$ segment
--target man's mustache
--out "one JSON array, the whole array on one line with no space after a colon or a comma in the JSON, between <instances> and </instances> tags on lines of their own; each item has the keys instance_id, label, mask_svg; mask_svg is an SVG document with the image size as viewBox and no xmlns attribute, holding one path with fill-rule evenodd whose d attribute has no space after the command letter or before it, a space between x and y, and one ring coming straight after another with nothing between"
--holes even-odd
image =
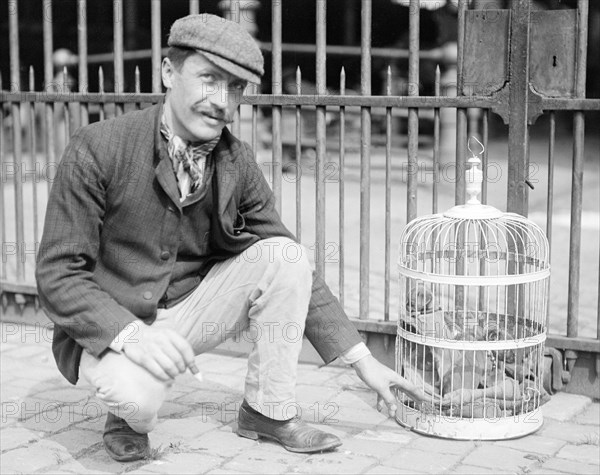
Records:
<instances>
[{"instance_id":1,"label":"man's mustache","mask_svg":"<svg viewBox=\"0 0 600 475\"><path fill-rule=\"evenodd\" d=\"M229 124L233 122L233 116L229 113L218 110L202 107L197 107L193 110L197 113L205 114Z\"/></svg>"}]
</instances>

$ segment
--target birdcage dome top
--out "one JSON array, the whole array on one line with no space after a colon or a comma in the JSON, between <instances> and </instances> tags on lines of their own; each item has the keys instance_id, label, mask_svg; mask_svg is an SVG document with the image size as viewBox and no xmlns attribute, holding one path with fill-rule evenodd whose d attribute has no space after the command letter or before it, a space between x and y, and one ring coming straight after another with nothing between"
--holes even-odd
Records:
<instances>
[{"instance_id":1,"label":"birdcage dome top","mask_svg":"<svg viewBox=\"0 0 600 475\"><path fill-rule=\"evenodd\" d=\"M448 276L457 284L469 285L475 283L497 285L501 279L513 284L536 278L549 273L549 245L544 233L540 227L523 216L513 213L505 213L491 206L481 204L477 197L481 190L482 172L478 167L481 160L474 156L469 159L470 168L466 173L468 199L466 204L453 207L446 212L420 217L407 224L402 233L399 266L401 271L415 274L426 281L434 281L439 276Z\"/></svg>"}]
</instances>

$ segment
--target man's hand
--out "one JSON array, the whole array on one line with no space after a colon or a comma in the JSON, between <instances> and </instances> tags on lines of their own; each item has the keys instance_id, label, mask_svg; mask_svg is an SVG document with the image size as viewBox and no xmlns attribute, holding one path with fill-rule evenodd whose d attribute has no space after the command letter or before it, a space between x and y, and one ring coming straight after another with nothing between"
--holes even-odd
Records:
<instances>
[{"instance_id":1,"label":"man's hand","mask_svg":"<svg viewBox=\"0 0 600 475\"><path fill-rule=\"evenodd\" d=\"M146 369L158 379L167 381L186 371L187 367L194 363L194 354L191 346L188 341L175 331L168 329L158 329L142 324L138 324L139 331L129 336L123 346L123 352L132 361Z\"/></svg>"},{"instance_id":2,"label":"man's hand","mask_svg":"<svg viewBox=\"0 0 600 475\"><path fill-rule=\"evenodd\" d=\"M387 405L390 416L394 416L397 408L396 403L396 398L389 388L394 387L403 392L416 402L419 403L426 400L426 395L418 387L411 383L394 371L376 360L371 354L362 358L352 365L356 371L358 376L372 389L377 392L378 396L377 401L377 408L380 412L383 408L383 402Z\"/></svg>"}]
</instances>

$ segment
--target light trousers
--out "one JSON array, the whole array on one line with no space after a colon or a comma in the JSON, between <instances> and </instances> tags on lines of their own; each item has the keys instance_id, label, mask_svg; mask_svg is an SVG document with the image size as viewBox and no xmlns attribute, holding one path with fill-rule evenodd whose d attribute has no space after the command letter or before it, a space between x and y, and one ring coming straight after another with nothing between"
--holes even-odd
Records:
<instances>
[{"instance_id":1,"label":"light trousers","mask_svg":"<svg viewBox=\"0 0 600 475\"><path fill-rule=\"evenodd\" d=\"M279 420L289 419L295 415L295 390L297 366L311 294L312 274L306 248L287 238L272 238L259 241L238 256L216 264L193 292L184 300L171 308L159 310L153 326L174 329L189 341L196 355L211 350L230 337L238 337L244 332L244 340L254 342L249 356L245 387L245 400L267 417ZM84 351L80 365L80 375L96 389L96 395L112 412L126 420L133 429L142 433L150 432L157 423L157 414L174 381L163 382L121 353L108 351L99 359Z\"/></svg>"}]
</instances>

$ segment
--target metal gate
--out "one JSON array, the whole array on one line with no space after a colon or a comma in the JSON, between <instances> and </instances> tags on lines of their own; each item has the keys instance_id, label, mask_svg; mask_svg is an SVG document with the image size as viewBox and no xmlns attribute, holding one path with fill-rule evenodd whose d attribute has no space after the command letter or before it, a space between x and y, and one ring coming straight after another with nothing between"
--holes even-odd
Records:
<instances>
[{"instance_id":1,"label":"metal gate","mask_svg":"<svg viewBox=\"0 0 600 475\"><path fill-rule=\"evenodd\" d=\"M506 185L505 202L497 206L526 216L531 210L528 199L531 176L529 129L539 116L548 116L547 149L543 166L547 183L543 218L548 237L552 243L555 194L556 114L566 110L573 116L573 139L568 271L558 268L552 275L555 286L569 289L551 308L549 345L566 352L553 354L558 387L562 386L563 368L572 371L579 354L587 355L596 381L600 372L600 336L597 268L586 268L585 292L596 296L581 317L581 266L590 262L581 256L584 165L585 111L600 111L600 99L585 99L585 82L589 2L579 0L577 10L531 11L528 0L513 0L507 9L490 9L482 2L458 1L458 35L456 47L420 51L419 38L420 1L396 0L409 6L409 49L372 49L372 1L360 2L360 47L327 45L327 1L316 0L316 45L284 44L282 38L282 21L283 2L274 0L271 5L271 42L260 45L271 57L271 94L249 91L232 127L234 133L251 144L273 188L283 220L305 246L314 251L315 270L324 276L376 354L386 354L393 343L398 304L394 264L400 227L417 216L465 202L464 166L469 135L478 135L483 143L484 203L490 190ZM144 5L152 10L150 49L124 51L124 0L113 0L113 51L88 56L88 1L74 0L69 6L77 10L78 89L73 91L67 70L53 71L53 0L42 0L44 85L36 85L32 67L25 82L20 61L19 9L23 1L8 1L10 72L2 71L0 99L0 147L2 162L0 219L2 236L1 285L3 314L17 315L39 310L33 272L47 195L62 148L75 127L155 103L161 99L161 0L148 0ZM297 70L291 91L284 91L283 54L314 54L316 69L315 91L304 91L301 70ZM326 85L327 59L333 55L360 55L360 91L349 93L343 68L337 85ZM379 96L372 91L372 57L407 61L407 93L397 94L398 79L389 67L385 73L385 89ZM508 123L507 158L489 155L491 111ZM419 64L424 59L441 63L446 75L436 69L433 96L420 96ZM141 91L140 71L126 81L124 65L139 61L151 61L151 91ZM259 2L233 1L227 2L225 16L252 23L252 12ZM102 64L113 70L112 86L106 88ZM98 74L98 91L88 89L90 71ZM578 335L582 317L595 334ZM190 0L189 12L201 12L199 0ZM488 173L495 170L504 176L495 182ZM426 139L418 130L425 124L430 130ZM399 134L397 123L405 124L406 134ZM377 137L373 130L374 120L382 131ZM598 253L598 235L591 251ZM552 36L557 24L562 34Z\"/></svg>"}]
</instances>

